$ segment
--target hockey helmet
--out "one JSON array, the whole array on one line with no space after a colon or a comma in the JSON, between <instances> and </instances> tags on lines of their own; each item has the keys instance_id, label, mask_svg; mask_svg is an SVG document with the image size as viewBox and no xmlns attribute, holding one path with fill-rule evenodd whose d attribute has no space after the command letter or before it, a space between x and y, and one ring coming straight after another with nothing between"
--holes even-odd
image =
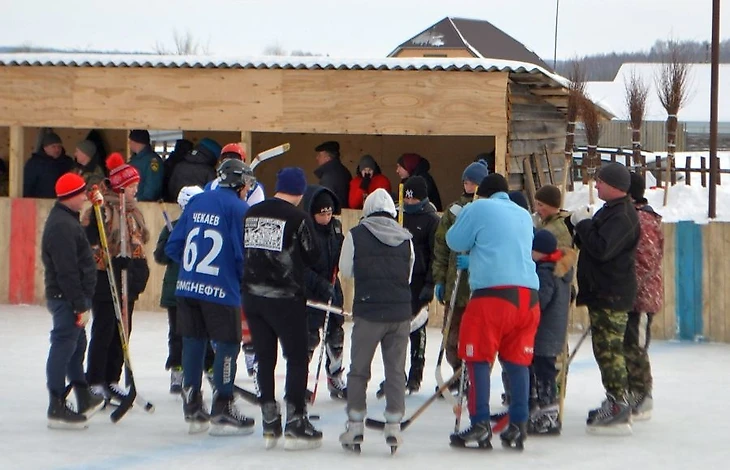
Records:
<instances>
[{"instance_id":1,"label":"hockey helmet","mask_svg":"<svg viewBox=\"0 0 730 470\"><path fill-rule=\"evenodd\" d=\"M222 162L217 169L217 174L220 180L218 186L225 188L230 188L236 190L243 188L247 183L253 185L256 180L252 170L247 164L240 160L233 159L229 159Z\"/></svg>"},{"instance_id":2,"label":"hockey helmet","mask_svg":"<svg viewBox=\"0 0 730 470\"><path fill-rule=\"evenodd\" d=\"M205 191L198 186L186 186L180 189L177 199L177 201L181 209L184 210L186 206L192 197Z\"/></svg>"},{"instance_id":3,"label":"hockey helmet","mask_svg":"<svg viewBox=\"0 0 730 470\"><path fill-rule=\"evenodd\" d=\"M237 158L243 161L247 160L246 159L246 153L244 149L240 144L236 143L230 143L225 145L221 151L220 155L221 159L232 158ZM238 156L236 157L233 155L225 155L227 154L234 154Z\"/></svg>"}]
</instances>

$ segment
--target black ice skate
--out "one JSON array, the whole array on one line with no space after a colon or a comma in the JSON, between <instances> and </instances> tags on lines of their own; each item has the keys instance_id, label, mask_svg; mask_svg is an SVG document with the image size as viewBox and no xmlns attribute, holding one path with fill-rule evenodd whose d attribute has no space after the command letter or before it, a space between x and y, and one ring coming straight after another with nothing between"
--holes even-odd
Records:
<instances>
[{"instance_id":1,"label":"black ice skate","mask_svg":"<svg viewBox=\"0 0 730 470\"><path fill-rule=\"evenodd\" d=\"M364 423L361 419L357 421L348 421L346 424L346 429L344 433L340 434L339 441L344 449L359 454L361 451L361 445L364 440Z\"/></svg>"},{"instance_id":2,"label":"black ice skate","mask_svg":"<svg viewBox=\"0 0 730 470\"><path fill-rule=\"evenodd\" d=\"M47 412L48 422L48 427L52 429L80 430L88 428L87 417L82 414L77 412L70 407L66 400L66 395L60 397L50 393L49 407Z\"/></svg>"},{"instance_id":3,"label":"black ice skate","mask_svg":"<svg viewBox=\"0 0 730 470\"><path fill-rule=\"evenodd\" d=\"M262 405L262 422L263 434L266 449L270 449L276 446L278 441L282 434L282 424L279 404L275 402L269 402Z\"/></svg>"},{"instance_id":4,"label":"black ice skate","mask_svg":"<svg viewBox=\"0 0 730 470\"><path fill-rule=\"evenodd\" d=\"M450 445L454 447L463 448L477 448L485 450L489 450L492 449L491 441L492 433L489 421L483 421L474 424L465 430L450 435ZM475 443L477 447L473 447Z\"/></svg>"},{"instance_id":5,"label":"black ice skate","mask_svg":"<svg viewBox=\"0 0 730 470\"><path fill-rule=\"evenodd\" d=\"M127 398L128 394L128 390L122 386L118 383L112 383L107 387L108 395L108 400L110 404L117 407Z\"/></svg>"},{"instance_id":6,"label":"black ice skate","mask_svg":"<svg viewBox=\"0 0 730 470\"><path fill-rule=\"evenodd\" d=\"M421 384L423 375L423 367L411 367L408 376L406 383L406 393L411 394L417 393L420 389Z\"/></svg>"},{"instance_id":7,"label":"black ice skate","mask_svg":"<svg viewBox=\"0 0 730 470\"><path fill-rule=\"evenodd\" d=\"M200 433L206 431L209 427L210 415L204 410L202 396L199 390L194 390L190 387L186 388L183 388L182 394L183 402L183 408L185 420L189 425L188 433L193 434Z\"/></svg>"},{"instance_id":8,"label":"black ice skate","mask_svg":"<svg viewBox=\"0 0 730 470\"><path fill-rule=\"evenodd\" d=\"M550 405L536 406L530 413L530 415L527 428L528 434L555 435L559 435L561 432L561 424L559 420L559 404L548 404Z\"/></svg>"},{"instance_id":9,"label":"black ice skate","mask_svg":"<svg viewBox=\"0 0 730 470\"><path fill-rule=\"evenodd\" d=\"M182 391L183 375L183 371L181 367L174 367L171 369L170 386L169 390L171 394L180 394Z\"/></svg>"},{"instance_id":10,"label":"black ice skate","mask_svg":"<svg viewBox=\"0 0 730 470\"><path fill-rule=\"evenodd\" d=\"M287 404L287 420L284 434L285 436L285 450L299 450L312 449L320 447L322 443L322 432L316 430L305 414L295 413L293 405Z\"/></svg>"},{"instance_id":11,"label":"black ice skate","mask_svg":"<svg viewBox=\"0 0 730 470\"><path fill-rule=\"evenodd\" d=\"M524 450L524 442L527 438L527 423L523 422L524 423L510 423L508 428L500 434L500 439L503 447L520 451Z\"/></svg>"},{"instance_id":12,"label":"black ice skate","mask_svg":"<svg viewBox=\"0 0 730 470\"><path fill-rule=\"evenodd\" d=\"M235 405L233 397L222 397L218 395L214 398L210 419L211 426L209 434L213 436L245 435L253 433L255 420L242 414Z\"/></svg>"},{"instance_id":13,"label":"black ice skate","mask_svg":"<svg viewBox=\"0 0 730 470\"><path fill-rule=\"evenodd\" d=\"M76 397L78 413L82 414L88 419L105 406L105 402L104 397L93 393L87 384L76 384L74 387Z\"/></svg>"},{"instance_id":14,"label":"black ice skate","mask_svg":"<svg viewBox=\"0 0 730 470\"><path fill-rule=\"evenodd\" d=\"M631 408L625 398L616 399L612 394L607 394L607 398L603 402L601 407L590 411L587 421L587 432L593 434L616 435L628 435L632 434L631 423Z\"/></svg>"}]
</instances>

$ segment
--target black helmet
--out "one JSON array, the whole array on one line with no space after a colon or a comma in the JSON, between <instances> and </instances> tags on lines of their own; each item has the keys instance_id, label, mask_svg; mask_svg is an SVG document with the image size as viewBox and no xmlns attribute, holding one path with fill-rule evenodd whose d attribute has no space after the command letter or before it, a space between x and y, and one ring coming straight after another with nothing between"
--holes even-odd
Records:
<instances>
[{"instance_id":1,"label":"black helmet","mask_svg":"<svg viewBox=\"0 0 730 470\"><path fill-rule=\"evenodd\" d=\"M221 163L217 169L217 174L220 180L219 182L219 186L225 188L231 188L237 190L243 187L248 183L252 184L256 181L253 172L249 166L241 160L233 159L228 159Z\"/></svg>"}]
</instances>

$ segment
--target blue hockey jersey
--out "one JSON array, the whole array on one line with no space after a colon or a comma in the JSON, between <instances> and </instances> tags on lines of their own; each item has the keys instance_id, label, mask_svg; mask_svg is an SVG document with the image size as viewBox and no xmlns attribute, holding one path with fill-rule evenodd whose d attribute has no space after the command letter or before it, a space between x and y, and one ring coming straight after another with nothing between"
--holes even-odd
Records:
<instances>
[{"instance_id":1,"label":"blue hockey jersey","mask_svg":"<svg viewBox=\"0 0 730 470\"><path fill-rule=\"evenodd\" d=\"M165 253L180 266L175 295L216 303L235 306L241 306L241 284L243 273L243 218L249 206L230 190L222 188L218 190L204 192L191 199L173 230L165 247Z\"/></svg>"}]
</instances>

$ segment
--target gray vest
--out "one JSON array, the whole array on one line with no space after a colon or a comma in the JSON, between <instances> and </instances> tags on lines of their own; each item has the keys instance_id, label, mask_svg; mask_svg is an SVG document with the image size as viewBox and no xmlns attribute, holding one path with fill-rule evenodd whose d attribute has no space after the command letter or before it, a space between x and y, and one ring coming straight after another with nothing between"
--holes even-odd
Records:
<instances>
[{"instance_id":1,"label":"gray vest","mask_svg":"<svg viewBox=\"0 0 730 470\"><path fill-rule=\"evenodd\" d=\"M353 309L353 315L375 322L399 322L411 319L411 295L409 285L410 255L411 257L410 244L407 240L396 247L389 246L380 242L368 229L362 226L357 226L351 230L354 248L354 262L353 267L355 282Z\"/></svg>"}]
</instances>

